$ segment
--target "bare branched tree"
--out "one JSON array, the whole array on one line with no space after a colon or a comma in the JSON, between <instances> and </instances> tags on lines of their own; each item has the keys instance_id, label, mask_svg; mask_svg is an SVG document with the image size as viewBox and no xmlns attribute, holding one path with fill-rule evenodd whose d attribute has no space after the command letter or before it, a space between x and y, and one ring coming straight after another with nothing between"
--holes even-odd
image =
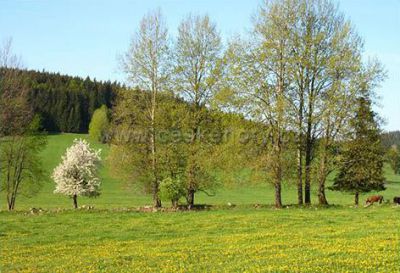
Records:
<instances>
[{"instance_id":1,"label":"bare branched tree","mask_svg":"<svg viewBox=\"0 0 400 273\"><path fill-rule=\"evenodd\" d=\"M14 210L17 196L21 193L30 196L38 191L40 185L44 178L38 153L46 143L44 136L38 133L40 122L39 118L34 118L33 113L28 102L28 90L19 74L20 62L19 58L12 53L12 44L11 39L6 41L0 51L0 159L0 189L6 193L7 202L9 210Z\"/></svg>"}]
</instances>

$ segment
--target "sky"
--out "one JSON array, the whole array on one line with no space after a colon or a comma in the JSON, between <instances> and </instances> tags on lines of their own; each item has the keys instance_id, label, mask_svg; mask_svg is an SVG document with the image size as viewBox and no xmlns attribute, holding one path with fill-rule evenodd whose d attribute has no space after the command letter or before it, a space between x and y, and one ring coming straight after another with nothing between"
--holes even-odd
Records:
<instances>
[{"instance_id":1,"label":"sky","mask_svg":"<svg viewBox=\"0 0 400 273\"><path fill-rule=\"evenodd\" d=\"M242 34L251 29L251 19L262 0L93 0L0 0L0 41L13 37L13 51L21 57L24 67L30 69L43 70L84 77L88 76L101 80L124 81L124 75L119 71L117 57L127 49L131 38L135 32L142 17L149 11L160 8L166 18L171 35L175 34L179 22L188 14L208 14L217 25L225 41L237 34ZM386 68L388 77L377 91L380 97L379 104L376 108L385 121L383 128L388 131L400 130L400 0L337 0L341 11L350 19L365 42L365 56L378 58Z\"/></svg>"}]
</instances>

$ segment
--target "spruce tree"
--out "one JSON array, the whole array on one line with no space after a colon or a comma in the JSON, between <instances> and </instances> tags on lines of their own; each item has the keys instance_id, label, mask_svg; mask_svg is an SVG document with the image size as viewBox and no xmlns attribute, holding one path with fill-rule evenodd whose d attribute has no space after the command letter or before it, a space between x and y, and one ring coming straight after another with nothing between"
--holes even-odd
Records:
<instances>
[{"instance_id":1,"label":"spruce tree","mask_svg":"<svg viewBox=\"0 0 400 273\"><path fill-rule=\"evenodd\" d=\"M381 143L378 119L375 112L371 109L371 100L367 92L363 92L357 100L357 109L355 115L350 124L353 130L353 135L351 140L345 145L338 174L331 189L339 191L349 192L355 195L355 205L359 204L359 194L372 191L380 191L385 190L383 170L385 155L383 147Z\"/></svg>"}]
</instances>

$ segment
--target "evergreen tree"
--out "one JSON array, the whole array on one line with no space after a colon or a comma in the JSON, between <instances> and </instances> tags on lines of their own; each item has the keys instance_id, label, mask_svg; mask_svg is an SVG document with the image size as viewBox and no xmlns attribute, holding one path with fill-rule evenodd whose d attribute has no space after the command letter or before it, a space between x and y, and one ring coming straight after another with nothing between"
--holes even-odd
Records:
<instances>
[{"instance_id":1,"label":"evergreen tree","mask_svg":"<svg viewBox=\"0 0 400 273\"><path fill-rule=\"evenodd\" d=\"M384 160L384 150L380 138L380 131L377 117L371 108L371 101L367 92L362 92L362 94L358 99L358 105L355 116L351 123L353 130L353 138L346 145L340 163L340 169L338 174L331 189L339 191L349 192L355 195L355 205L359 204L359 194L365 192L385 190L383 170Z\"/></svg>"}]
</instances>

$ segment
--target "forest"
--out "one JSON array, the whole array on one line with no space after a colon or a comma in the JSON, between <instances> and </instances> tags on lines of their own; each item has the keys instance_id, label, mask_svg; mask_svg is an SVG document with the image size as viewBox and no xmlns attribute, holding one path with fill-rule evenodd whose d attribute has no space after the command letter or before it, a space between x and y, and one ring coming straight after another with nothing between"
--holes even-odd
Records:
<instances>
[{"instance_id":1,"label":"forest","mask_svg":"<svg viewBox=\"0 0 400 273\"><path fill-rule=\"evenodd\" d=\"M42 71L24 70L18 69L13 73L18 80L24 83L26 87L29 105L34 113L40 115L42 129L48 132L53 133L65 132L66 133L87 133L91 117L96 109L103 105L111 108L114 99L118 90L122 88L122 84L92 80L88 77L84 79L81 78ZM0 72L6 74L11 72ZM11 68L2 68L2 70L7 69Z\"/></svg>"}]
</instances>

